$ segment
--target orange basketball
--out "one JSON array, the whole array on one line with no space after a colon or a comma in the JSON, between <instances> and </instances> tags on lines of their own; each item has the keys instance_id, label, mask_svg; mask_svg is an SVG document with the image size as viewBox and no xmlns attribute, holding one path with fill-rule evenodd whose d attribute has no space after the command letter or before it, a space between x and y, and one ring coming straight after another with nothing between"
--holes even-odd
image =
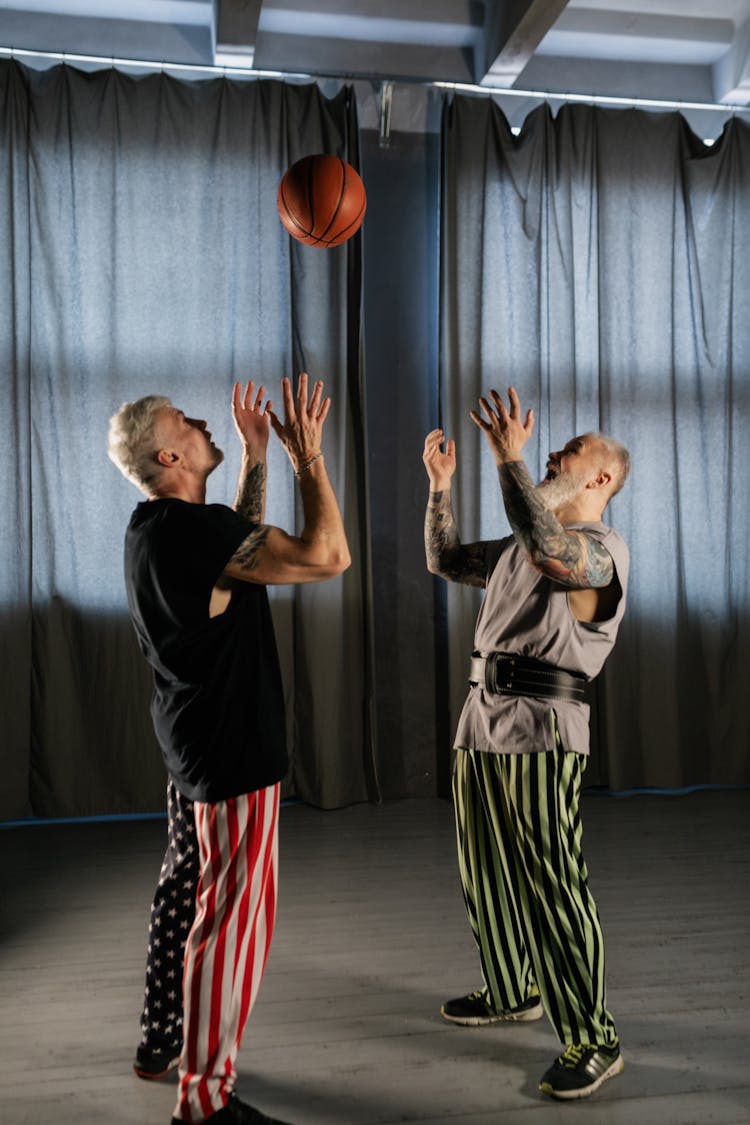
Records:
<instances>
[{"instance_id":1,"label":"orange basketball","mask_svg":"<svg viewBox=\"0 0 750 1125\"><path fill-rule=\"evenodd\" d=\"M361 178L352 166L338 157L324 154L315 154L303 158L291 166L284 175L280 183L277 196L277 206L282 224L295 239L307 245L327 248L336 246L348 240L360 227L366 210L366 193Z\"/></svg>"}]
</instances>

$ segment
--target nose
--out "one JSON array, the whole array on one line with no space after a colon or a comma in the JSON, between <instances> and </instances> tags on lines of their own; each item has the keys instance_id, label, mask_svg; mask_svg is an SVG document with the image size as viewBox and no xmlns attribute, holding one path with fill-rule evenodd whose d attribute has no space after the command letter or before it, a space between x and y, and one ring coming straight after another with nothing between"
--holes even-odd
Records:
<instances>
[{"instance_id":1,"label":"nose","mask_svg":"<svg viewBox=\"0 0 750 1125\"><path fill-rule=\"evenodd\" d=\"M207 427L207 422L203 420L191 418L185 420L192 426L201 430L205 431Z\"/></svg>"}]
</instances>

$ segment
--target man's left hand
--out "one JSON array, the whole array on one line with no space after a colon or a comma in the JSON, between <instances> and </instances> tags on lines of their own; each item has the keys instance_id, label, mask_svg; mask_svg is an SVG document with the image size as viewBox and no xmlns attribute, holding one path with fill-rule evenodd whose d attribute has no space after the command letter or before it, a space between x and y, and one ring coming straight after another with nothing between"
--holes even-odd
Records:
<instances>
[{"instance_id":1,"label":"man's left hand","mask_svg":"<svg viewBox=\"0 0 750 1125\"><path fill-rule=\"evenodd\" d=\"M263 406L263 397L265 393L265 387L261 385L256 394L254 381L248 381L243 395L242 383L235 383L232 400L232 416L238 433L246 449L259 458L264 457L269 438L270 428L270 411L273 405L269 399Z\"/></svg>"},{"instance_id":2,"label":"man's left hand","mask_svg":"<svg viewBox=\"0 0 750 1125\"><path fill-rule=\"evenodd\" d=\"M480 398L479 403L484 416L472 409L470 416L474 422L484 433L498 465L506 462L522 460L522 448L531 435L534 425L534 410L528 409L523 420L519 398L514 387L508 389L509 404L508 408L496 390L489 391L491 402L485 397Z\"/></svg>"}]
</instances>

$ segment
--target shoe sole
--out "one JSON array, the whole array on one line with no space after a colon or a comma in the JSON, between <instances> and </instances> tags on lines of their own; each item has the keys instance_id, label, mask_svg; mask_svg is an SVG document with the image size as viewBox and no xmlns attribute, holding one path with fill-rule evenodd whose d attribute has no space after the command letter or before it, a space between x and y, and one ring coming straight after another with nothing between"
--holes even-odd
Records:
<instances>
[{"instance_id":1,"label":"shoe sole","mask_svg":"<svg viewBox=\"0 0 750 1125\"><path fill-rule=\"evenodd\" d=\"M440 1010L441 1016L447 1021L460 1026L474 1027L485 1026L499 1023L526 1022L538 1020L544 1015L543 1005L540 1003L533 1007L517 1013L508 1012L486 1017L479 1016L471 1017L454 1016L447 1013L443 1006Z\"/></svg>"},{"instance_id":2,"label":"shoe sole","mask_svg":"<svg viewBox=\"0 0 750 1125\"><path fill-rule=\"evenodd\" d=\"M616 1076L624 1070L624 1060L620 1055L603 1074L595 1081L584 1087L568 1090L556 1090L548 1083L540 1083L540 1090L553 1098L561 1100L571 1100L585 1098L596 1092L605 1081Z\"/></svg>"},{"instance_id":3,"label":"shoe sole","mask_svg":"<svg viewBox=\"0 0 750 1125\"><path fill-rule=\"evenodd\" d=\"M179 1056L169 1062L164 1069L157 1072L144 1070L136 1064L133 1064L133 1070L136 1076L144 1080L149 1081L158 1080L165 1077L177 1068L179 1061Z\"/></svg>"}]
</instances>

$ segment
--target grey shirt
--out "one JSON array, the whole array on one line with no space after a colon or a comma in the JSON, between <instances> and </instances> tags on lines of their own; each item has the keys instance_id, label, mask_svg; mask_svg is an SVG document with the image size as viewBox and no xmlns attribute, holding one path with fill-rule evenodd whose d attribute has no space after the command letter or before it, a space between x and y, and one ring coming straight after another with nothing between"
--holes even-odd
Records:
<instances>
[{"instance_id":1,"label":"grey shirt","mask_svg":"<svg viewBox=\"0 0 750 1125\"><path fill-rule=\"evenodd\" d=\"M526 553L512 536L489 544L486 590L475 628L474 648L483 655L494 651L533 657L592 680L598 674L612 648L625 608L629 561L628 549L619 535L601 522L570 524L601 541L611 555L622 592L613 616L605 621L583 622L576 619L570 609L567 589L544 576L529 563ZM479 686L472 686L461 713L454 743L456 749L470 749L493 753L527 753L555 749L555 725L564 749L582 754L589 753L589 706L584 703L491 694Z\"/></svg>"}]
</instances>

